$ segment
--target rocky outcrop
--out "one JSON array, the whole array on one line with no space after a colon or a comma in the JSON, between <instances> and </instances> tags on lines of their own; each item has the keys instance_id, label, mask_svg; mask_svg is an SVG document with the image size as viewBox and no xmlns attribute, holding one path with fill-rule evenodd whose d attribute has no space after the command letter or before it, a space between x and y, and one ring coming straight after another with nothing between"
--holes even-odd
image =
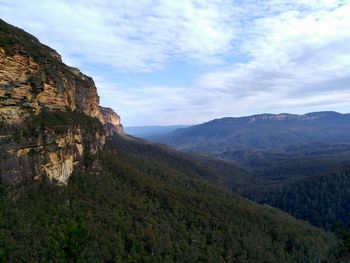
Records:
<instances>
[{"instance_id":1,"label":"rocky outcrop","mask_svg":"<svg viewBox=\"0 0 350 263\"><path fill-rule=\"evenodd\" d=\"M104 143L104 133L96 127L94 131L87 131L87 129L82 129L78 126L72 126L60 127L63 131L58 131L51 128L47 128L36 131L36 135L30 136L25 136L22 132L19 136L8 134L5 131L0 139L1 145L1 163L0 168L2 179L8 182L17 182L26 179L42 180L45 176L51 181L60 184L67 184L69 177L72 173L74 168L78 166L82 167L84 158L88 154L96 153Z\"/></svg>"},{"instance_id":2,"label":"rocky outcrop","mask_svg":"<svg viewBox=\"0 0 350 263\"><path fill-rule=\"evenodd\" d=\"M123 134L119 116L110 109L100 108L99 97L93 80L76 69L62 63L60 55L54 50L42 44L33 36L0 20L0 159L0 179L11 182L29 178L40 180L45 177L52 181L61 184L66 184L75 167L84 167L84 161L88 155L96 153L105 144L105 135Z\"/></svg>"},{"instance_id":3,"label":"rocky outcrop","mask_svg":"<svg viewBox=\"0 0 350 263\"><path fill-rule=\"evenodd\" d=\"M241 118L241 119L246 118L250 123L260 121L309 121L323 119L333 119L341 117L343 115L336 112L327 111L323 111L325 112L314 112L301 115L284 113L278 114L263 114L250 116Z\"/></svg>"},{"instance_id":4,"label":"rocky outcrop","mask_svg":"<svg viewBox=\"0 0 350 263\"><path fill-rule=\"evenodd\" d=\"M120 135L124 135L123 127L121 123L120 116L116 113L110 108L102 107L100 107L100 118L99 118L103 125L105 132L106 136L112 136L116 134Z\"/></svg>"},{"instance_id":5,"label":"rocky outcrop","mask_svg":"<svg viewBox=\"0 0 350 263\"><path fill-rule=\"evenodd\" d=\"M81 73L78 69L70 67L62 63L60 55L54 50L42 44L35 38L22 30L12 26L0 20L0 119L10 122L21 122L30 114L38 114L43 107L51 109L64 111L68 109L72 111L78 111L92 117L97 117L100 115L99 108L99 99L94 82L91 78Z\"/></svg>"},{"instance_id":6,"label":"rocky outcrop","mask_svg":"<svg viewBox=\"0 0 350 263\"><path fill-rule=\"evenodd\" d=\"M44 64L40 64L31 57L20 49L12 51L13 54L6 53L4 48L0 48L0 119L8 123L20 123L32 114L38 114L43 107L51 109L64 111L68 109L74 111L81 112L92 117L97 117L100 115L99 108L99 98L97 94L96 88L92 79L77 71L66 66L58 60L53 60Z\"/></svg>"}]
</instances>

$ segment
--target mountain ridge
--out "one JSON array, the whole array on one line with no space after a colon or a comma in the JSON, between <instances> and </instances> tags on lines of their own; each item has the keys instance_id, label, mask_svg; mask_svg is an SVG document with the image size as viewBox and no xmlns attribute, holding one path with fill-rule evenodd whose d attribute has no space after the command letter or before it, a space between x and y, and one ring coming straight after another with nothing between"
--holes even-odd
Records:
<instances>
[{"instance_id":1,"label":"mountain ridge","mask_svg":"<svg viewBox=\"0 0 350 263\"><path fill-rule=\"evenodd\" d=\"M246 149L268 149L285 148L292 145L298 145L317 142L350 142L350 114L344 114L326 111L324 112L314 112L301 115L291 114L264 114L241 117L228 117L214 120L182 129L179 129L167 134L147 138L154 141L167 144L181 150L193 152L200 152L214 154L220 154L227 151Z\"/></svg>"},{"instance_id":2,"label":"mountain ridge","mask_svg":"<svg viewBox=\"0 0 350 263\"><path fill-rule=\"evenodd\" d=\"M156 135L160 135L168 133L178 129L191 127L193 125L157 125L155 126L132 126L126 127L124 128L125 132L126 133L133 136L144 138L151 137Z\"/></svg>"},{"instance_id":3,"label":"mountain ridge","mask_svg":"<svg viewBox=\"0 0 350 263\"><path fill-rule=\"evenodd\" d=\"M312 120L328 118L333 117L349 116L350 114L349 113L345 113L345 114L334 111L319 111L315 112L311 112L303 114L281 113L276 114L268 113L257 114L245 116L237 117L226 117L214 119L204 123L202 124L209 123L218 121L241 120L247 120L248 122L263 121L274 121L297 120Z\"/></svg>"}]
</instances>

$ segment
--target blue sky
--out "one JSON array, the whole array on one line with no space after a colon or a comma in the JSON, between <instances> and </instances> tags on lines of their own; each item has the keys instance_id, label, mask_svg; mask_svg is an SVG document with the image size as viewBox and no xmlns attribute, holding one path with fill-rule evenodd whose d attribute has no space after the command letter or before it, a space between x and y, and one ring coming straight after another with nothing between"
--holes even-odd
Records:
<instances>
[{"instance_id":1,"label":"blue sky","mask_svg":"<svg viewBox=\"0 0 350 263\"><path fill-rule=\"evenodd\" d=\"M202 0L139 0L135 1L75 0L32 0L0 0L0 13L2 19L35 35L42 42L57 50L66 64L80 68L84 73L93 77L97 86L102 105L111 107L121 115L125 126L153 125L194 124L225 116L239 116L266 112L277 113L281 112L302 113L313 111L332 110L350 113L350 1L322 0L297 0L293 1L277 0L254 1Z\"/></svg>"}]
</instances>

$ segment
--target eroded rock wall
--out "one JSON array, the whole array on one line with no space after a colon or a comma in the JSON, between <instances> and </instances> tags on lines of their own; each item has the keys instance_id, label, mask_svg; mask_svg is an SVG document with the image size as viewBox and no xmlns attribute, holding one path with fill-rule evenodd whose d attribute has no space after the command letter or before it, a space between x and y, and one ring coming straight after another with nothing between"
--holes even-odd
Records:
<instances>
[{"instance_id":1,"label":"eroded rock wall","mask_svg":"<svg viewBox=\"0 0 350 263\"><path fill-rule=\"evenodd\" d=\"M11 129L7 129L7 133L3 128L0 138L0 147L1 151L0 156L1 160L0 169L2 180L9 182L17 182L26 179L42 180L45 176L51 181L60 184L66 184L75 167L83 168L84 164L84 159L87 155L96 153L105 144L105 136L103 130L98 126L89 127L89 129L81 128L78 126L65 126L60 127L59 131L51 128L40 129L36 131L36 135L24 136L22 133L18 136L15 131L11 131Z\"/></svg>"},{"instance_id":2,"label":"eroded rock wall","mask_svg":"<svg viewBox=\"0 0 350 263\"><path fill-rule=\"evenodd\" d=\"M76 166L84 167L84 160L88 155L96 153L105 144L105 137L117 133L122 135L122 128L119 117L116 113L108 111L109 115L101 113L96 87L93 80L76 69L62 63L60 55L54 50L42 44L34 37L20 29L6 23L0 19L0 173L0 179L11 182L31 179L40 180L45 177L60 184L67 184L69 178ZM53 117L56 112L63 113L58 120ZM37 118L44 115L45 119ZM53 114L52 121L49 113Z\"/></svg>"},{"instance_id":3,"label":"eroded rock wall","mask_svg":"<svg viewBox=\"0 0 350 263\"><path fill-rule=\"evenodd\" d=\"M116 134L120 135L124 135L123 126L122 127L120 116L110 108L104 107L100 107L100 116L99 118L103 125L105 132L106 136L112 136Z\"/></svg>"},{"instance_id":4,"label":"eroded rock wall","mask_svg":"<svg viewBox=\"0 0 350 263\"><path fill-rule=\"evenodd\" d=\"M80 112L92 117L100 117L99 99L95 85L93 81L90 77L86 76L76 69L68 67L59 61L52 58L46 63L40 63L36 61L20 49L13 50L11 54L6 53L4 48L0 48L0 119L8 123L19 123L24 121L30 114L38 114L44 106L46 109L66 111L67 109Z\"/></svg>"}]
</instances>

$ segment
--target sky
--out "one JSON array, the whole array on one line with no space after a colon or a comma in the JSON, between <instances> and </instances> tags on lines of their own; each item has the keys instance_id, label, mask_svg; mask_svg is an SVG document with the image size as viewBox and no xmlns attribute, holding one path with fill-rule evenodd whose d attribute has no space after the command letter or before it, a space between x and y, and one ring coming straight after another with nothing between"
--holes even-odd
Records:
<instances>
[{"instance_id":1,"label":"sky","mask_svg":"<svg viewBox=\"0 0 350 263\"><path fill-rule=\"evenodd\" d=\"M222 117L233 117L263 113L302 113L327 110L350 112L350 0L211 0L74 0L0 0L0 17L7 22L23 29L37 37L41 42L57 50L66 64L77 68L94 79L100 96L101 105L113 108L121 117L124 126L155 125L195 124Z\"/></svg>"}]
</instances>

